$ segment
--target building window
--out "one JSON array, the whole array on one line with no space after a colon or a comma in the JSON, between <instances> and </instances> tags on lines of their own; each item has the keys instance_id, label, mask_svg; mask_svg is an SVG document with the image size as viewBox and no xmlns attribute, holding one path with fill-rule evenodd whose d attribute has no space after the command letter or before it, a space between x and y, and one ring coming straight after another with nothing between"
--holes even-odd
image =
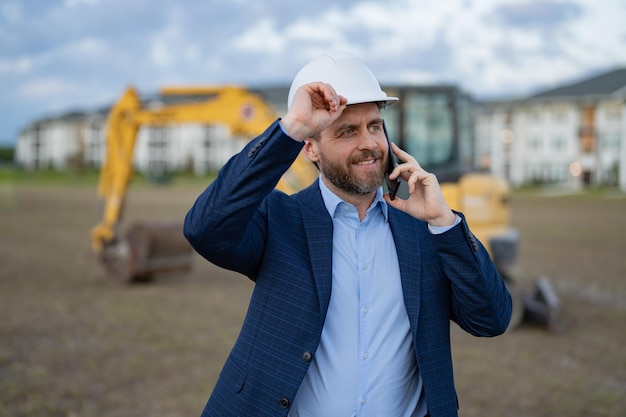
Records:
<instances>
[{"instance_id":1,"label":"building window","mask_svg":"<svg viewBox=\"0 0 626 417\"><path fill-rule=\"evenodd\" d=\"M620 101L612 102L607 103L603 106L607 120L616 121L621 120L623 107Z\"/></svg>"},{"instance_id":2,"label":"building window","mask_svg":"<svg viewBox=\"0 0 626 417\"><path fill-rule=\"evenodd\" d=\"M567 177L568 169L568 165L558 164L551 164L549 170L550 168L550 176L549 180L552 182L559 182L564 181Z\"/></svg>"},{"instance_id":3,"label":"building window","mask_svg":"<svg viewBox=\"0 0 626 417\"><path fill-rule=\"evenodd\" d=\"M542 120L542 113L540 108L531 108L529 111L529 120L533 123L540 123Z\"/></svg>"},{"instance_id":4,"label":"building window","mask_svg":"<svg viewBox=\"0 0 626 417\"><path fill-rule=\"evenodd\" d=\"M166 174L167 170L167 161L168 141L166 128L162 127L151 127L148 145L149 149L149 156L148 171L151 176L156 177L160 177Z\"/></svg>"},{"instance_id":5,"label":"building window","mask_svg":"<svg viewBox=\"0 0 626 417\"><path fill-rule=\"evenodd\" d=\"M98 122L92 122L87 127L88 131L87 132L89 139L87 143L85 160L87 165L94 168L97 168L101 166L103 162L104 146L104 130L102 125Z\"/></svg>"},{"instance_id":6,"label":"building window","mask_svg":"<svg viewBox=\"0 0 626 417\"><path fill-rule=\"evenodd\" d=\"M608 152L614 152L618 153L620 150L620 138L621 138L619 133L605 133L602 137L600 142L600 146L603 151Z\"/></svg>"},{"instance_id":7,"label":"building window","mask_svg":"<svg viewBox=\"0 0 626 417\"><path fill-rule=\"evenodd\" d=\"M565 150L566 146L566 142L565 138L561 136L558 136L552 139L552 146L551 146L553 151L561 151Z\"/></svg>"},{"instance_id":8,"label":"building window","mask_svg":"<svg viewBox=\"0 0 626 417\"><path fill-rule=\"evenodd\" d=\"M527 166L528 178L529 176L530 181L535 183L539 183L543 181L542 174L542 168L540 164L534 163L529 163Z\"/></svg>"},{"instance_id":9,"label":"building window","mask_svg":"<svg viewBox=\"0 0 626 417\"><path fill-rule=\"evenodd\" d=\"M552 109L552 120L556 123L562 123L566 121L567 117L567 111L565 107L556 107Z\"/></svg>"},{"instance_id":10,"label":"building window","mask_svg":"<svg viewBox=\"0 0 626 417\"><path fill-rule=\"evenodd\" d=\"M32 157L33 167L36 170L44 168L43 151L43 135L42 128L38 123L33 130L32 152L33 158Z\"/></svg>"},{"instance_id":11,"label":"building window","mask_svg":"<svg viewBox=\"0 0 626 417\"><path fill-rule=\"evenodd\" d=\"M534 136L536 137L531 137L529 141L527 143L528 149L535 152L539 152L541 150L542 146L542 139L539 137Z\"/></svg>"},{"instance_id":12,"label":"building window","mask_svg":"<svg viewBox=\"0 0 626 417\"><path fill-rule=\"evenodd\" d=\"M208 129L205 129L205 137L203 141L203 145L202 154L203 156L201 164L202 170L204 172L211 170L213 167L210 157L213 153L213 142L210 137L210 133Z\"/></svg>"}]
</instances>

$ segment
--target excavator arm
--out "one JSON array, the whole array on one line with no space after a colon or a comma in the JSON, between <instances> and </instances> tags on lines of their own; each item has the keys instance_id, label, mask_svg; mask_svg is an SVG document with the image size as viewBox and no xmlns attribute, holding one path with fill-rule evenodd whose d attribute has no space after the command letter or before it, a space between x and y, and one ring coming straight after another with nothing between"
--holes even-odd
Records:
<instances>
[{"instance_id":1,"label":"excavator arm","mask_svg":"<svg viewBox=\"0 0 626 417\"><path fill-rule=\"evenodd\" d=\"M98 195L103 201L103 217L100 223L91 230L91 238L92 248L96 254L100 255L106 245L113 244L118 236L117 229L122 213L128 185L132 176L132 158L138 131L140 126L136 118L137 113L141 111L141 104L136 92L133 88L128 88L120 99L111 110L108 118L106 138L107 153L99 178Z\"/></svg>"}]
</instances>

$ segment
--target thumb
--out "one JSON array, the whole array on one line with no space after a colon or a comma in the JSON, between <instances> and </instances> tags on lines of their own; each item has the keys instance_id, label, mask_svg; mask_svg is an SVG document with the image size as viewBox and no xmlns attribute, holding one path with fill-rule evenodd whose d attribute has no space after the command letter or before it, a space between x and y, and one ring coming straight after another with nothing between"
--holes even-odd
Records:
<instances>
[{"instance_id":1,"label":"thumb","mask_svg":"<svg viewBox=\"0 0 626 417\"><path fill-rule=\"evenodd\" d=\"M391 199L389 193L387 193L383 195L384 200L391 206L402 211L404 211L405 205L406 205L406 201L401 199L396 196L393 200Z\"/></svg>"}]
</instances>

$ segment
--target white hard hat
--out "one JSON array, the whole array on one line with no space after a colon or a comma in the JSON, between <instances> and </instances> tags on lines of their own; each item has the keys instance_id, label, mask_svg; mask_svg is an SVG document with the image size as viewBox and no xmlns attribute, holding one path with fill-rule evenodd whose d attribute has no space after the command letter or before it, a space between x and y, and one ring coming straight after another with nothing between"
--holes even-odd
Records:
<instances>
[{"instance_id":1,"label":"white hard hat","mask_svg":"<svg viewBox=\"0 0 626 417\"><path fill-rule=\"evenodd\" d=\"M382 91L378 82L371 71L358 56L348 52L334 52L334 53L321 56L311 61L300 70L293 81L288 94L288 108L291 107L296 91L303 85L313 82L323 82L331 85L338 94L345 97L348 105L371 102L382 102L388 105L395 103L398 99L397 97L388 97L386 93Z\"/></svg>"}]
</instances>

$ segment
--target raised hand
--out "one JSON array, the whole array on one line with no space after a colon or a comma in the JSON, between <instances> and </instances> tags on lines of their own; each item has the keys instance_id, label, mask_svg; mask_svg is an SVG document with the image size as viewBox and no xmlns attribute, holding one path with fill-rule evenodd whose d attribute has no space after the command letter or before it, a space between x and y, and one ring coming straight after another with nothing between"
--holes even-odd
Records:
<instances>
[{"instance_id":1,"label":"raised hand","mask_svg":"<svg viewBox=\"0 0 626 417\"><path fill-rule=\"evenodd\" d=\"M337 119L342 113L346 106L347 99L342 96L338 95L330 84L317 82L304 85L297 90L292 104L287 114L281 119L281 123L286 132L294 139L302 141L307 138L315 136Z\"/></svg>"}]
</instances>

